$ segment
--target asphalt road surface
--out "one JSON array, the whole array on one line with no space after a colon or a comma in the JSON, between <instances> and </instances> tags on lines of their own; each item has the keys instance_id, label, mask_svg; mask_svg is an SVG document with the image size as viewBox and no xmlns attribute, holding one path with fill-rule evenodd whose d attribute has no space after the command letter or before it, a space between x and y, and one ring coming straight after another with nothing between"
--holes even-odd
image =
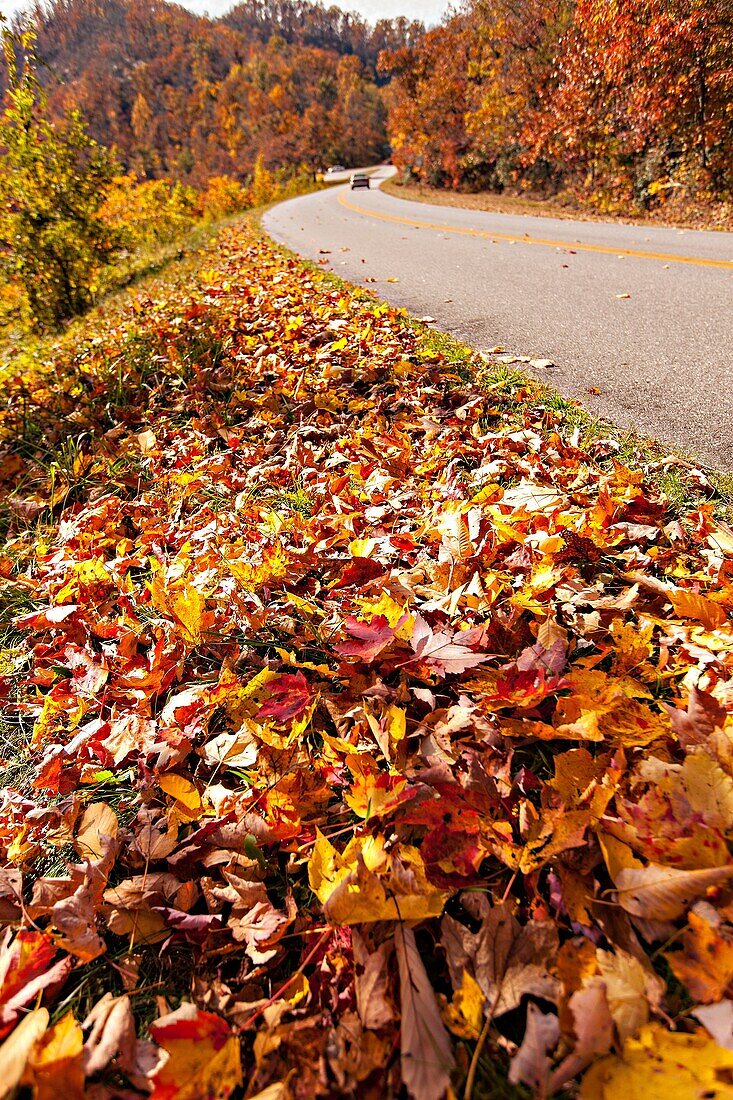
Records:
<instances>
[{"instance_id":1,"label":"asphalt road surface","mask_svg":"<svg viewBox=\"0 0 733 1100\"><path fill-rule=\"evenodd\" d=\"M613 422L658 439L720 469L733 470L733 234L497 214L410 202L386 195L373 185L370 190L339 186L280 204L267 213L264 225L273 238L419 317L431 316L436 326L484 352L500 347L514 355L553 362L552 368L524 364L524 368ZM392 170L379 169L372 184Z\"/></svg>"}]
</instances>

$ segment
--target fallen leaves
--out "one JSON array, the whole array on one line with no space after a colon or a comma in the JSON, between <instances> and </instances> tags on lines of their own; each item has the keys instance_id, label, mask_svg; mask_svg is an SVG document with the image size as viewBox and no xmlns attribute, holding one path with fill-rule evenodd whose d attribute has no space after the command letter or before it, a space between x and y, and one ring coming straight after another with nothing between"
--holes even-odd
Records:
<instances>
[{"instance_id":1,"label":"fallen leaves","mask_svg":"<svg viewBox=\"0 0 733 1100\"><path fill-rule=\"evenodd\" d=\"M162 285L154 299L109 310L87 340L59 340L53 371L9 381L0 462L7 540L0 570L0 612L13 649L0 678L8 747L0 811L0 1012L2 1080L42 1095L62 1081L65 1095L184 1097L248 1094L283 1100L335 1095L444 1097L479 1079L489 1058L494 1081L529 1087L539 1098L566 1089L587 1097L727 1094L733 1042L733 717L733 542L705 504L679 518L601 440L584 451L526 388L464 381L394 309L326 283L238 229L224 237L195 289ZM83 460L63 473L64 497L42 464L62 433L82 439ZM24 526L14 500L30 484L44 523ZM30 439L17 410L37 418Z\"/></svg>"},{"instance_id":2,"label":"fallen leaves","mask_svg":"<svg viewBox=\"0 0 733 1100\"><path fill-rule=\"evenodd\" d=\"M585 1076L581 1091L582 1100L616 1100L620 1095L632 1100L668 1100L674 1098L724 1096L730 1092L729 1077L733 1062L733 1053L718 1046L701 1030L685 1034L668 1032L660 1024L650 1024L640 1030L638 1037L626 1039L620 1055L612 1055L598 1062Z\"/></svg>"},{"instance_id":3,"label":"fallen leaves","mask_svg":"<svg viewBox=\"0 0 733 1100\"><path fill-rule=\"evenodd\" d=\"M506 904L495 906L487 910L486 905L472 905L468 897L463 901L471 916L482 918L478 933L472 933L452 917L444 917L442 941L455 985L460 984L459 976L466 970L472 975L485 997L487 1008L493 1018L515 1009L525 995L532 994L548 1001L557 1000L557 982L548 969L548 962L557 951L557 928L550 922L530 922L524 926L520 925Z\"/></svg>"},{"instance_id":4,"label":"fallen leaves","mask_svg":"<svg viewBox=\"0 0 733 1100\"><path fill-rule=\"evenodd\" d=\"M152 1100L196 1100L204 1096L216 1096L226 1100L242 1083L242 1077L239 1042L229 1027L219 1016L198 1010L194 1005L184 1004L176 1011L159 1019L150 1028L152 1037L167 1055L153 1073Z\"/></svg>"},{"instance_id":5,"label":"fallen leaves","mask_svg":"<svg viewBox=\"0 0 733 1100\"><path fill-rule=\"evenodd\" d=\"M411 846L399 846L388 851L382 838L354 838L340 854L321 833L317 833L309 868L310 885L323 905L324 916L335 925L348 925L383 920L419 920L439 916L449 895L434 888L428 881L423 861L418 850Z\"/></svg>"},{"instance_id":6,"label":"fallen leaves","mask_svg":"<svg viewBox=\"0 0 733 1100\"><path fill-rule=\"evenodd\" d=\"M45 989L61 985L71 970L71 960L67 957L58 957L57 949L45 933L22 929L14 937L8 927L0 951L0 1036L6 1036L21 1016L23 1010L32 1004Z\"/></svg>"},{"instance_id":7,"label":"fallen leaves","mask_svg":"<svg viewBox=\"0 0 733 1100\"><path fill-rule=\"evenodd\" d=\"M416 944L414 931L399 923L395 933L395 946L400 978L401 1056L402 1078L411 1096L423 1100L442 1100L450 1084L450 1075L454 1062L450 1041L440 1016L432 987Z\"/></svg>"},{"instance_id":8,"label":"fallen leaves","mask_svg":"<svg viewBox=\"0 0 733 1100\"><path fill-rule=\"evenodd\" d=\"M705 1004L710 1004L721 1000L733 982L733 936L730 929L715 926L703 917L691 912L688 918L688 926L680 940L680 950L668 953L667 958L673 973L684 984L695 1001Z\"/></svg>"},{"instance_id":9,"label":"fallen leaves","mask_svg":"<svg viewBox=\"0 0 733 1100\"><path fill-rule=\"evenodd\" d=\"M708 891L733 877L733 866L687 870L654 864L648 866L621 868L615 877L616 891L619 903L623 909L634 916L647 920L660 922L674 920L686 913L693 901L705 895Z\"/></svg>"}]
</instances>

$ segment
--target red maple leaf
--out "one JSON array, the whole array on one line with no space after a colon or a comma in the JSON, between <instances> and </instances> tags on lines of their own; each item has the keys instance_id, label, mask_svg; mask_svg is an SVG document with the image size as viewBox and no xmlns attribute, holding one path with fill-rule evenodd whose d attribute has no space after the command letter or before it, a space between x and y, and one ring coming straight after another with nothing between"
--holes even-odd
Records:
<instances>
[{"instance_id":1,"label":"red maple leaf","mask_svg":"<svg viewBox=\"0 0 733 1100\"><path fill-rule=\"evenodd\" d=\"M271 697L258 711L258 718L271 717L278 722L285 722L301 715L307 708L311 699L311 692L308 682L302 672L298 670L297 674L284 674L268 685Z\"/></svg>"},{"instance_id":2,"label":"red maple leaf","mask_svg":"<svg viewBox=\"0 0 733 1100\"><path fill-rule=\"evenodd\" d=\"M371 618L369 623L363 622L351 616L346 617L345 628L354 640L340 643L335 647L338 653L344 656L355 656L367 663L372 661L394 640L396 631L406 618L405 614L394 628L390 626L386 618L380 614Z\"/></svg>"}]
</instances>

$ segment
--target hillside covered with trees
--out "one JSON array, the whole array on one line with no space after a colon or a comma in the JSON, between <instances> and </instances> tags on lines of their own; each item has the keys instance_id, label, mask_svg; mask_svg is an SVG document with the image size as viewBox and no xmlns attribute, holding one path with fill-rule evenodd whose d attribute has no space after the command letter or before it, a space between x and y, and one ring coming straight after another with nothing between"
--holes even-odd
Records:
<instances>
[{"instance_id":1,"label":"hillside covered with trees","mask_svg":"<svg viewBox=\"0 0 733 1100\"><path fill-rule=\"evenodd\" d=\"M415 47L424 28L401 18L371 26L355 16L303 0L246 0L221 20L202 19L179 6L154 0L52 0L36 6L32 14L52 108L61 113L71 107L80 108L96 141L115 149L125 167L147 177L169 176L198 185L215 175L248 178L259 154L269 169L301 164L314 168L336 161L353 164L379 161L386 153L386 112L377 82L375 63L381 51Z\"/></svg>"},{"instance_id":2,"label":"hillside covered with trees","mask_svg":"<svg viewBox=\"0 0 733 1100\"><path fill-rule=\"evenodd\" d=\"M731 200L733 181L733 0L474 0L464 0L441 26L430 30L404 17L370 24L357 15L310 0L245 0L220 19L202 18L177 5L156 0L39 0L32 13L52 111L80 108L96 141L114 149L124 167L146 178L168 177L201 187L214 175L249 180L258 156L269 171L303 165L312 170L336 161L355 166L380 160L391 150L403 178L441 188L472 191L529 191L546 197L562 193L605 212L650 210L665 204L706 206Z\"/></svg>"},{"instance_id":3,"label":"hillside covered with trees","mask_svg":"<svg viewBox=\"0 0 733 1100\"><path fill-rule=\"evenodd\" d=\"M564 191L603 210L649 209L674 199L699 203L730 199L733 189L733 3L729 0L467 0L460 13L410 46L381 57L381 74L389 79L389 136L404 176L438 187L471 190L527 189L548 195Z\"/></svg>"}]
</instances>

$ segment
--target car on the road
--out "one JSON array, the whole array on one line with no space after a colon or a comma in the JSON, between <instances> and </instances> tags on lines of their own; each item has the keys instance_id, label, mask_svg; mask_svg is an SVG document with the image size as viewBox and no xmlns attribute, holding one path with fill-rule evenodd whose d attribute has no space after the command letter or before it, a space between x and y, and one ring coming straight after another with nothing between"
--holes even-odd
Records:
<instances>
[{"instance_id":1,"label":"car on the road","mask_svg":"<svg viewBox=\"0 0 733 1100\"><path fill-rule=\"evenodd\" d=\"M332 175L347 171L345 167L341 165L333 165L327 169L325 175Z\"/></svg>"},{"instance_id":2,"label":"car on the road","mask_svg":"<svg viewBox=\"0 0 733 1100\"><path fill-rule=\"evenodd\" d=\"M362 172L352 173L350 180L350 186L351 190L362 187L370 188L370 180L368 175Z\"/></svg>"}]
</instances>

